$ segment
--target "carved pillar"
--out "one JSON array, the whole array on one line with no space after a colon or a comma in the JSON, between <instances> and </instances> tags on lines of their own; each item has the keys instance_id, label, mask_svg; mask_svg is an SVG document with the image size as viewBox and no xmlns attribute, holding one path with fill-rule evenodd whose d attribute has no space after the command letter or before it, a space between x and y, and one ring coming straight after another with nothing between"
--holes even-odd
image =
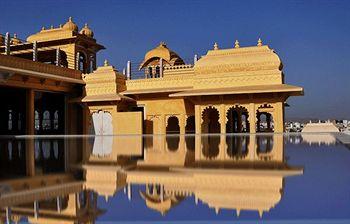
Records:
<instances>
[{"instance_id":1,"label":"carved pillar","mask_svg":"<svg viewBox=\"0 0 350 224\"><path fill-rule=\"evenodd\" d=\"M255 105L254 103L250 103L249 106L249 123L250 127L249 127L251 135L252 134L256 133L256 114Z\"/></svg>"},{"instance_id":2,"label":"carved pillar","mask_svg":"<svg viewBox=\"0 0 350 224\"><path fill-rule=\"evenodd\" d=\"M201 121L202 121L201 116L201 106L199 105L195 105L195 140L195 160L199 160L201 156Z\"/></svg>"},{"instance_id":3,"label":"carved pillar","mask_svg":"<svg viewBox=\"0 0 350 224\"><path fill-rule=\"evenodd\" d=\"M180 114L182 115L178 116L180 129L180 139L179 146L180 144L180 149L184 151L186 150L185 144L185 140L184 136L185 132L186 120L185 114Z\"/></svg>"},{"instance_id":4,"label":"carved pillar","mask_svg":"<svg viewBox=\"0 0 350 224\"><path fill-rule=\"evenodd\" d=\"M284 106L283 102L277 102L276 104L275 102L274 109L273 119L274 123L274 131L278 133L280 133L284 132Z\"/></svg>"},{"instance_id":5,"label":"carved pillar","mask_svg":"<svg viewBox=\"0 0 350 224\"><path fill-rule=\"evenodd\" d=\"M220 139L219 152L218 159L222 159L221 160L225 159L226 151L227 153L226 134L226 112L225 105L221 104L219 109L219 113L220 131Z\"/></svg>"}]
</instances>

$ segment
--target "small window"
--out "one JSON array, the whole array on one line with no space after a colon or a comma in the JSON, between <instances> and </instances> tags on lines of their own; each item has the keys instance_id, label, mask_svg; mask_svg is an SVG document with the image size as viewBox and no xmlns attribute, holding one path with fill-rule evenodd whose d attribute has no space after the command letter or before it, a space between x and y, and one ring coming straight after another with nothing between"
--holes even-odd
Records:
<instances>
[{"instance_id":1,"label":"small window","mask_svg":"<svg viewBox=\"0 0 350 224\"><path fill-rule=\"evenodd\" d=\"M51 128L50 112L48 111L44 111L43 115L42 126L43 130L50 130Z\"/></svg>"},{"instance_id":2,"label":"small window","mask_svg":"<svg viewBox=\"0 0 350 224\"><path fill-rule=\"evenodd\" d=\"M36 131L40 130L40 123L39 112L37 111L35 111L35 130L38 130Z\"/></svg>"},{"instance_id":3,"label":"small window","mask_svg":"<svg viewBox=\"0 0 350 224\"><path fill-rule=\"evenodd\" d=\"M8 110L8 130L12 130L13 128L13 111L12 110Z\"/></svg>"},{"instance_id":4,"label":"small window","mask_svg":"<svg viewBox=\"0 0 350 224\"><path fill-rule=\"evenodd\" d=\"M59 115L57 109L54 114L54 130L58 130L59 128Z\"/></svg>"}]
</instances>

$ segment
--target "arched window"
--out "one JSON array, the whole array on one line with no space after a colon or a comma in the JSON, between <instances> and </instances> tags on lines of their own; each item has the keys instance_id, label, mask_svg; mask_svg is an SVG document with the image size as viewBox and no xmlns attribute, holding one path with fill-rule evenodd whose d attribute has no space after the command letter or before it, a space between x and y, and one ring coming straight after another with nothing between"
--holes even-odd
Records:
<instances>
[{"instance_id":1,"label":"arched window","mask_svg":"<svg viewBox=\"0 0 350 224\"><path fill-rule=\"evenodd\" d=\"M148 77L151 78L152 78L152 77L153 73L152 75L153 70L152 67L148 67Z\"/></svg>"},{"instance_id":2,"label":"arched window","mask_svg":"<svg viewBox=\"0 0 350 224\"><path fill-rule=\"evenodd\" d=\"M40 128L40 121L39 112L37 111L35 111L35 123L34 121L35 125L35 130L37 130L37 132Z\"/></svg>"},{"instance_id":3,"label":"arched window","mask_svg":"<svg viewBox=\"0 0 350 224\"><path fill-rule=\"evenodd\" d=\"M160 77L160 67L158 66L156 66L155 70L156 68L156 72L155 77L158 78Z\"/></svg>"},{"instance_id":4,"label":"arched window","mask_svg":"<svg viewBox=\"0 0 350 224\"><path fill-rule=\"evenodd\" d=\"M90 65L88 73L89 72L90 73L94 71L95 69L95 58L92 54L90 57L90 62L89 66Z\"/></svg>"},{"instance_id":5,"label":"arched window","mask_svg":"<svg viewBox=\"0 0 350 224\"><path fill-rule=\"evenodd\" d=\"M58 130L59 128L59 115L57 109L54 113L54 130Z\"/></svg>"},{"instance_id":6,"label":"arched window","mask_svg":"<svg viewBox=\"0 0 350 224\"><path fill-rule=\"evenodd\" d=\"M8 110L8 130L12 130L13 128L13 111L12 110Z\"/></svg>"},{"instance_id":7,"label":"arched window","mask_svg":"<svg viewBox=\"0 0 350 224\"><path fill-rule=\"evenodd\" d=\"M46 110L43 114L42 125L43 130L50 130L51 128L50 112Z\"/></svg>"},{"instance_id":8,"label":"arched window","mask_svg":"<svg viewBox=\"0 0 350 224\"><path fill-rule=\"evenodd\" d=\"M84 73L86 73L86 58L84 53L80 52L78 52L78 70L79 70Z\"/></svg>"},{"instance_id":9,"label":"arched window","mask_svg":"<svg viewBox=\"0 0 350 224\"><path fill-rule=\"evenodd\" d=\"M257 118L256 127L257 132L274 132L273 110L273 108L272 106L268 104L264 104L259 107L256 114L257 114Z\"/></svg>"}]
</instances>

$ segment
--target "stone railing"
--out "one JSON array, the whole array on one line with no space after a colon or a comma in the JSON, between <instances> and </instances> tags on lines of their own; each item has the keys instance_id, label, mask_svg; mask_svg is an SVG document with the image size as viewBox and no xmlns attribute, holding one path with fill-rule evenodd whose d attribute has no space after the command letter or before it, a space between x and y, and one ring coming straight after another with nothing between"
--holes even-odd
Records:
<instances>
[{"instance_id":1,"label":"stone railing","mask_svg":"<svg viewBox=\"0 0 350 224\"><path fill-rule=\"evenodd\" d=\"M82 80L82 76L80 71L63 67L55 66L56 65L46 64L41 62L37 62L30 60L12 56L4 55L0 55L0 66L7 67L24 70L48 74L55 75L63 77L75 79Z\"/></svg>"}]
</instances>

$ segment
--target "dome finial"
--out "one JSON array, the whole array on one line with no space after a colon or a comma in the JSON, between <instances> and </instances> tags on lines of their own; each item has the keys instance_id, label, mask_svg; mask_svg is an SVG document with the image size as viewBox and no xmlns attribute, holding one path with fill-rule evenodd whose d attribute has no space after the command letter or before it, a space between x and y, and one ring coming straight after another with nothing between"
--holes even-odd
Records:
<instances>
[{"instance_id":1,"label":"dome finial","mask_svg":"<svg viewBox=\"0 0 350 224\"><path fill-rule=\"evenodd\" d=\"M239 42L237 39L235 42L235 46L233 47L238 48L240 47Z\"/></svg>"},{"instance_id":2,"label":"dome finial","mask_svg":"<svg viewBox=\"0 0 350 224\"><path fill-rule=\"evenodd\" d=\"M214 45L214 50L218 50L219 48L217 42L215 42Z\"/></svg>"},{"instance_id":3,"label":"dome finial","mask_svg":"<svg viewBox=\"0 0 350 224\"><path fill-rule=\"evenodd\" d=\"M104 62L104 66L109 66L109 63L107 59L105 59Z\"/></svg>"},{"instance_id":4,"label":"dome finial","mask_svg":"<svg viewBox=\"0 0 350 224\"><path fill-rule=\"evenodd\" d=\"M165 41L161 41L160 44L162 46L166 46L166 45Z\"/></svg>"},{"instance_id":5,"label":"dome finial","mask_svg":"<svg viewBox=\"0 0 350 224\"><path fill-rule=\"evenodd\" d=\"M259 210L259 217L262 218L263 214L263 210Z\"/></svg>"},{"instance_id":6,"label":"dome finial","mask_svg":"<svg viewBox=\"0 0 350 224\"><path fill-rule=\"evenodd\" d=\"M94 34L92 30L89 28L88 23L85 23L84 27L81 29L80 34L82 34L88 37L93 38Z\"/></svg>"},{"instance_id":7,"label":"dome finial","mask_svg":"<svg viewBox=\"0 0 350 224\"><path fill-rule=\"evenodd\" d=\"M262 46L263 44L261 38L259 38L258 41L257 46Z\"/></svg>"},{"instance_id":8,"label":"dome finial","mask_svg":"<svg viewBox=\"0 0 350 224\"><path fill-rule=\"evenodd\" d=\"M68 21L64 24L62 28L66 30L74 31L78 31L78 26L72 21L72 17L69 17Z\"/></svg>"}]
</instances>

